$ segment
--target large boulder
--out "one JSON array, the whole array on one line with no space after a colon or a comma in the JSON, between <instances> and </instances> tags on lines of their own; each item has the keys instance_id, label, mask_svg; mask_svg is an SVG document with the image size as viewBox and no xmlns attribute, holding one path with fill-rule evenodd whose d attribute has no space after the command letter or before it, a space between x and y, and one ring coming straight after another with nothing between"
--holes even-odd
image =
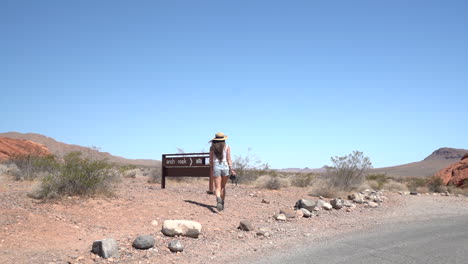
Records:
<instances>
[{"instance_id":1,"label":"large boulder","mask_svg":"<svg viewBox=\"0 0 468 264\"><path fill-rule=\"evenodd\" d=\"M312 200L308 199L302 199L297 201L295 206L298 210L299 209L303 208L309 210L307 211L312 211L316 205L316 202Z\"/></svg>"},{"instance_id":2,"label":"large boulder","mask_svg":"<svg viewBox=\"0 0 468 264\"><path fill-rule=\"evenodd\" d=\"M107 238L109 239L106 239L95 241L93 243L91 252L100 256L103 258L117 258L120 256L119 251L118 244L116 240L112 238Z\"/></svg>"},{"instance_id":3,"label":"large boulder","mask_svg":"<svg viewBox=\"0 0 468 264\"><path fill-rule=\"evenodd\" d=\"M187 237L198 238L199 234L201 233L202 227L200 223L194 221L186 220L165 220L162 227L162 232L164 235L173 237L174 236L183 236Z\"/></svg>"},{"instance_id":4,"label":"large boulder","mask_svg":"<svg viewBox=\"0 0 468 264\"><path fill-rule=\"evenodd\" d=\"M443 182L443 184L447 185L452 184L459 187L464 187L468 185L468 154L467 154L463 156L461 160L457 162L452 164L446 168L441 170L435 174L436 176L441 178Z\"/></svg>"}]
</instances>

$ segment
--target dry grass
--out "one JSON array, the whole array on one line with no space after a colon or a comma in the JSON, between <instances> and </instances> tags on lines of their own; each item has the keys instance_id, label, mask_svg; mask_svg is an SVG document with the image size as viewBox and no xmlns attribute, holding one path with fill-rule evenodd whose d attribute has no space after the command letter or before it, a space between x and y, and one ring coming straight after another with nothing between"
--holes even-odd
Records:
<instances>
[{"instance_id":1,"label":"dry grass","mask_svg":"<svg viewBox=\"0 0 468 264\"><path fill-rule=\"evenodd\" d=\"M301 187L305 187L310 186L312 182L317 175L313 173L306 173L308 174L302 173L297 173L299 174L294 174L291 176L290 177L290 181L292 186Z\"/></svg>"},{"instance_id":2,"label":"dry grass","mask_svg":"<svg viewBox=\"0 0 468 264\"><path fill-rule=\"evenodd\" d=\"M429 188L424 186L425 187L418 187L416 188L416 192L421 193L428 193L430 192Z\"/></svg>"},{"instance_id":3,"label":"dry grass","mask_svg":"<svg viewBox=\"0 0 468 264\"><path fill-rule=\"evenodd\" d=\"M368 180L367 183L369 185L370 189L379 189L381 188L381 184L378 184L380 183L374 180Z\"/></svg>"},{"instance_id":4,"label":"dry grass","mask_svg":"<svg viewBox=\"0 0 468 264\"><path fill-rule=\"evenodd\" d=\"M289 179L278 176L263 175L259 177L258 177L255 182L255 186L261 188L273 190L279 190L279 189L288 187L291 185Z\"/></svg>"},{"instance_id":5,"label":"dry grass","mask_svg":"<svg viewBox=\"0 0 468 264\"><path fill-rule=\"evenodd\" d=\"M309 191L309 195L319 197L317 196L322 196L326 198L329 198L346 197L348 193L335 187L328 181L323 179L315 179L312 183Z\"/></svg>"},{"instance_id":6,"label":"dry grass","mask_svg":"<svg viewBox=\"0 0 468 264\"><path fill-rule=\"evenodd\" d=\"M468 188L460 188L453 186L448 186L447 189L448 192L452 194L461 194L465 195L468 194Z\"/></svg>"},{"instance_id":7,"label":"dry grass","mask_svg":"<svg viewBox=\"0 0 468 264\"><path fill-rule=\"evenodd\" d=\"M135 169L131 170L129 170L124 172L123 175L126 178L136 178L137 172L137 170Z\"/></svg>"},{"instance_id":8,"label":"dry grass","mask_svg":"<svg viewBox=\"0 0 468 264\"><path fill-rule=\"evenodd\" d=\"M148 182L151 183L161 183L161 167L157 167L153 168L149 171L149 175Z\"/></svg>"},{"instance_id":9,"label":"dry grass","mask_svg":"<svg viewBox=\"0 0 468 264\"><path fill-rule=\"evenodd\" d=\"M385 184L383 185L383 189L394 192L402 191L404 192L408 191L408 186L403 183L392 180L390 180Z\"/></svg>"}]
</instances>

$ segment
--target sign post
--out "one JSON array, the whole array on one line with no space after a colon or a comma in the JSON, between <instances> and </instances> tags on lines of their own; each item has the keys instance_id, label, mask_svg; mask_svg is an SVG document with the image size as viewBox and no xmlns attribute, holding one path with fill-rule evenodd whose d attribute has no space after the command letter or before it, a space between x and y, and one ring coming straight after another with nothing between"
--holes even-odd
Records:
<instances>
[{"instance_id":1,"label":"sign post","mask_svg":"<svg viewBox=\"0 0 468 264\"><path fill-rule=\"evenodd\" d=\"M162 157L161 184L161 188L164 189L166 184L166 177L209 177L209 189L208 193L213 193L213 171L210 165L210 153L184 153L182 154L163 154Z\"/></svg>"}]
</instances>

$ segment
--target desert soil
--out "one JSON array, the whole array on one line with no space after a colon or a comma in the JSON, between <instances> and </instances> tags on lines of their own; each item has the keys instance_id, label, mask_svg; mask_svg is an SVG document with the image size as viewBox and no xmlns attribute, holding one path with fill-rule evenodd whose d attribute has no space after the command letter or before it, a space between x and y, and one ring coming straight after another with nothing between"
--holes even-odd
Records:
<instances>
[{"instance_id":1,"label":"desert soil","mask_svg":"<svg viewBox=\"0 0 468 264\"><path fill-rule=\"evenodd\" d=\"M385 192L387 199L380 207L373 209L360 205L349 213L344 210L321 211L311 218L295 218L282 223L271 218L283 208L292 208L298 199L317 199L308 195L306 188L291 187L277 191L260 189L244 185L234 186L229 183L225 210L219 213L215 210L215 197L206 193L208 186L207 181L178 182L170 181L164 190L159 185L147 183L147 177L125 178L112 198L100 197L89 198L69 197L55 202L43 202L29 198L26 194L34 187L32 182L16 182L4 175L0 179L0 263L206 263L215 261L229 263L248 263L272 252L286 251L299 244L321 242L341 234L391 222L416 220L468 214L468 197L442 196L403 196L396 193ZM161 232L162 222L168 219L194 220L202 224L202 233L198 239L181 237L177 238L166 237ZM120 249L120 259L103 259L89 252L93 241L111 237L118 241ZM155 248L148 250L137 250L132 247L133 239L142 234L152 234L156 239ZM249 220L256 228L267 227L272 235L268 238L257 237L254 232L237 230L240 220ZM174 239L178 239L186 246L183 253L171 253L166 245Z\"/></svg>"}]
</instances>

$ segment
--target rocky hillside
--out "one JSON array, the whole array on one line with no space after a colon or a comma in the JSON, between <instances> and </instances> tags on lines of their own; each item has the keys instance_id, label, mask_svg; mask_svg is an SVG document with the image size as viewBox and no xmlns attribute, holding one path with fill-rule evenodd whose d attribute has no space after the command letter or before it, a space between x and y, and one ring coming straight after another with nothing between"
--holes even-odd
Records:
<instances>
[{"instance_id":1,"label":"rocky hillside","mask_svg":"<svg viewBox=\"0 0 468 264\"><path fill-rule=\"evenodd\" d=\"M460 160L468 151L468 150L464 149L446 148L441 148L436 150L422 161L405 164L397 166L373 169L371 173L379 173L386 174L393 177L425 177L432 176L441 170Z\"/></svg>"},{"instance_id":2,"label":"rocky hillside","mask_svg":"<svg viewBox=\"0 0 468 264\"><path fill-rule=\"evenodd\" d=\"M47 148L47 147L41 144L27 140L21 139L14 139L10 138L0 137L0 161L4 161L9 159L11 157L17 155L31 155L36 156L49 155L51 154Z\"/></svg>"},{"instance_id":3,"label":"rocky hillside","mask_svg":"<svg viewBox=\"0 0 468 264\"><path fill-rule=\"evenodd\" d=\"M61 142L59 142L52 138L43 135L32 133L25 133L9 132L7 133L0 133L0 137L4 137L13 139L17 139L26 140L42 144L53 154L61 156L69 152L74 151L78 151L82 152L86 156L92 158L107 159L111 162L119 164L128 164L132 165L150 167L159 166L160 161L147 159L126 159L122 157L111 155L110 153L98 151L94 149L77 145L68 144Z\"/></svg>"}]
</instances>

